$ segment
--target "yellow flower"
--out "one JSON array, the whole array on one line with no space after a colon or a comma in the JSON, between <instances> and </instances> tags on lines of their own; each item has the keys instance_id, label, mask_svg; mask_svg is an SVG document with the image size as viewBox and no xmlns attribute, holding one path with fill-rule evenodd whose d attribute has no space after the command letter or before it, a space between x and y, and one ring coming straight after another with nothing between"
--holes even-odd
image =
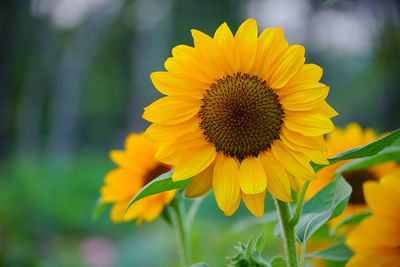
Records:
<instances>
[{"instance_id":1,"label":"yellow flower","mask_svg":"<svg viewBox=\"0 0 400 267\"><path fill-rule=\"evenodd\" d=\"M352 187L353 190L349 200L349 203L342 215L334 219L332 223L334 225L348 215L365 211L366 208L362 190L362 184L368 180L378 180L386 174L394 171L398 166L396 162L388 162L379 164L364 170L353 171L348 173L344 173L343 176ZM349 123L345 129L337 128L328 135L326 144L327 148L327 156L332 157L343 151L353 148L365 145L377 139L378 137L372 129L368 128L363 130L359 124L355 123ZM309 198L324 187L335 178L335 171L344 164L350 161L342 161L321 170L317 175L317 180L311 182L307 192L306 198Z\"/></svg>"},{"instance_id":2,"label":"yellow flower","mask_svg":"<svg viewBox=\"0 0 400 267\"><path fill-rule=\"evenodd\" d=\"M292 175L300 179L309 180L315 179L315 174L309 163L310 160L323 164L328 162L323 154L324 142L322 135L330 131L334 128L330 118L338 114L323 100L328 96L329 87L319 82L322 75L322 69L314 64L305 64L304 47L299 45L289 45L283 35L281 28L267 28L259 36L256 21L248 18L240 27L234 36L225 22L216 31L213 38L197 30L191 30L194 41L194 47L179 45L172 49L172 56L165 61L166 71L152 73L151 78L155 87L166 96L156 101L146 108L143 117L153 123L146 131L146 135L152 140L160 144L156 157L162 161L177 166L172 178L176 181L193 177L185 193L189 197L199 197L213 188L217 203L222 211L228 216L234 213L242 199L247 207L255 216L263 215L265 193L266 189L277 198L284 201L292 201L289 187L294 186Z\"/></svg>"},{"instance_id":3,"label":"yellow flower","mask_svg":"<svg viewBox=\"0 0 400 267\"><path fill-rule=\"evenodd\" d=\"M172 166L162 163L154 158L156 152L158 147L146 139L143 134L131 134L126 138L125 147L125 151L114 150L110 152L110 157L114 163L118 165L118 168L111 171L105 176L105 185L100 189L101 193L101 199L103 203L114 203L111 209L110 216L111 220L116 223L136 219L139 225L143 220L147 221L151 221L160 215L165 205L169 204L176 194L176 190L172 190L146 197L136 202L132 205L124 216L123 215L131 199L148 183L158 176L171 170Z\"/></svg>"},{"instance_id":4,"label":"yellow flower","mask_svg":"<svg viewBox=\"0 0 400 267\"><path fill-rule=\"evenodd\" d=\"M397 171L382 178L379 183L376 181L369 181L363 184L365 198L368 206L372 210L372 215L361 222L348 236L346 243L355 253L346 266L351 267L365 266L384 267L388 266L393 267L400 267L400 171Z\"/></svg>"}]
</instances>

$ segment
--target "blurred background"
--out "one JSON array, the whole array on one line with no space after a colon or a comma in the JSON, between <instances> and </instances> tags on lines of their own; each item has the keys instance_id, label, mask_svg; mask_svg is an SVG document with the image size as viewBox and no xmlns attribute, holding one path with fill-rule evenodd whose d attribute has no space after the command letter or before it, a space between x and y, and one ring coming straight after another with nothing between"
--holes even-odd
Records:
<instances>
[{"instance_id":1,"label":"blurred background","mask_svg":"<svg viewBox=\"0 0 400 267\"><path fill-rule=\"evenodd\" d=\"M0 2L0 266L177 266L179 262L174 233L162 219L136 227L133 222L115 225L109 221L107 211L95 222L91 219L93 206L99 196L99 190L105 174L114 167L108 157L108 150L123 148L124 139L129 133L143 131L148 124L141 119L143 108L160 96L150 82L150 72L163 70L163 64L174 46L180 44L192 45L190 29L195 28L212 35L221 23L226 22L234 32L240 23L251 16L256 19L260 28L282 26L289 43L306 45L307 62L319 64L324 70L323 82L332 87L327 101L341 114L333 120L337 126L344 126L351 121L358 121L363 127L371 126L380 133L398 128L400 120L400 33L399 2L394 0L369 1L331 0L116 0L31 0L9 1ZM279 253L280 245L272 235L273 225L268 214L261 220L256 220L243 206L233 217L225 217L217 207L213 196L209 195L201 206L194 225L192 239L195 261L207 261L212 266L222 266L228 262L223 257L233 255L237 240L246 241L254 234L265 231L269 237L264 256L270 257ZM267 198L267 210L273 211L271 199Z\"/></svg>"}]
</instances>

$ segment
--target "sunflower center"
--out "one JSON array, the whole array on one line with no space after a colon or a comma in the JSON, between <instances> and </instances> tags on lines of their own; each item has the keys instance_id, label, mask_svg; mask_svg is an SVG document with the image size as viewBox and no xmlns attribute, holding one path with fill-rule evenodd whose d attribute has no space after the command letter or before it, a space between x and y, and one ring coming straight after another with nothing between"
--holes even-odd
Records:
<instances>
[{"instance_id":1,"label":"sunflower center","mask_svg":"<svg viewBox=\"0 0 400 267\"><path fill-rule=\"evenodd\" d=\"M164 164L160 163L152 169L149 170L144 177L144 181L145 181L144 185L148 184L149 183L156 178L162 174L167 172L171 170L172 168L171 166Z\"/></svg>"},{"instance_id":2,"label":"sunflower center","mask_svg":"<svg viewBox=\"0 0 400 267\"><path fill-rule=\"evenodd\" d=\"M207 89L203 99L204 104L201 108L199 115L202 120L200 126L203 130L208 142L213 143L217 151L223 152L226 156L235 157L241 160L249 156L255 156L271 147L272 141L279 138L282 121L284 114L277 95L266 85L265 81L261 80L256 76L252 75L237 73L232 76L228 75L214 83Z\"/></svg>"},{"instance_id":3,"label":"sunflower center","mask_svg":"<svg viewBox=\"0 0 400 267\"><path fill-rule=\"evenodd\" d=\"M346 173L344 173L343 176L347 182L351 185L352 189L352 192L350 196L349 203L354 204L366 204L363 192L362 184L367 181L372 180L377 180L377 178L374 174L367 170L355 170L357 171L353 171Z\"/></svg>"}]
</instances>

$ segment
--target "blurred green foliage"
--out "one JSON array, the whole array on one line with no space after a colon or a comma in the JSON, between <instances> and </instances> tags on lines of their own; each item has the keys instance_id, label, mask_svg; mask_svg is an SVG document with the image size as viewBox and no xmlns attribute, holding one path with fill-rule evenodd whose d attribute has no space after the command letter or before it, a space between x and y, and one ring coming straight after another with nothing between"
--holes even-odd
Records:
<instances>
[{"instance_id":1,"label":"blurred green foliage","mask_svg":"<svg viewBox=\"0 0 400 267\"><path fill-rule=\"evenodd\" d=\"M179 260L176 249L175 231L161 218L151 223L145 223L137 228L133 222L122 224L112 224L108 218L108 208L103 212L97 221L91 220L91 212L98 197L103 175L113 167L107 158L93 154L81 154L72 162L49 162L42 159L32 158L21 161L13 159L3 163L0 168L0 214L5 215L0 217L0 261L5 266L87 266L83 260L82 247L84 242L92 238L104 238L114 245L116 255L115 266L129 266L134 261L141 266L178 266ZM225 217L216 205L213 196L209 194L200 208L192 230L192 239L194 259L198 261L206 261L212 266L220 266L227 263L224 257L232 254L237 240L246 241L252 234L264 232L267 237L266 250L269 256L280 253L277 239L272 236L275 219L270 214L263 220L257 220L243 207L232 217ZM270 212L273 208L272 201L270 197L266 206ZM192 200L187 200L188 206ZM156 253L158 257L152 257Z\"/></svg>"}]
</instances>

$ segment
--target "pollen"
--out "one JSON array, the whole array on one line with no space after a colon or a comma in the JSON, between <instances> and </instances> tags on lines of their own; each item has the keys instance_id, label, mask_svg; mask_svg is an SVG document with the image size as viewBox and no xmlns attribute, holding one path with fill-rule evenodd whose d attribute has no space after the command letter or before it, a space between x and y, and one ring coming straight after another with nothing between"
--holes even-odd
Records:
<instances>
[{"instance_id":1,"label":"pollen","mask_svg":"<svg viewBox=\"0 0 400 267\"><path fill-rule=\"evenodd\" d=\"M206 140L214 145L217 151L221 152L225 155L231 157L235 157L240 160L250 156L257 157L260 152L265 151L270 148L273 141L280 138L281 126L283 122L284 113L277 94L276 94L267 86L265 81L260 79L254 75L237 73L225 77L212 84L206 91L202 100L204 104L201 107L199 114L201 121L200 126L203 130Z\"/></svg>"}]
</instances>

